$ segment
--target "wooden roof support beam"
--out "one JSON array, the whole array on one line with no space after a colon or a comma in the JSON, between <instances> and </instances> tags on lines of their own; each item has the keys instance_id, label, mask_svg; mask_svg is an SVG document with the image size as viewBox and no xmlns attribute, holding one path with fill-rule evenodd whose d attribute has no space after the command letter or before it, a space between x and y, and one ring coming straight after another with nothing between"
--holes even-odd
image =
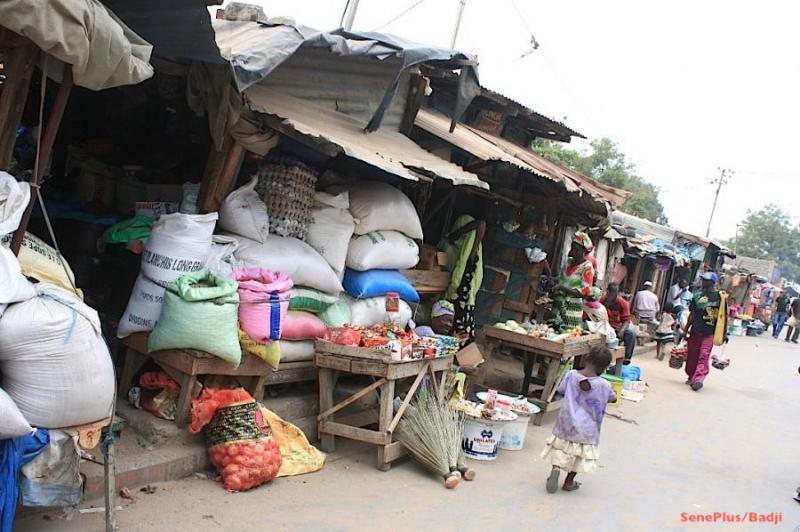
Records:
<instances>
[{"instance_id":1,"label":"wooden roof support beam","mask_svg":"<svg viewBox=\"0 0 800 532\"><path fill-rule=\"evenodd\" d=\"M200 205L203 212L217 212L225 198L234 187L244 158L245 149L229 135L223 144L222 150L218 151L211 149L201 187Z\"/></svg>"}]
</instances>

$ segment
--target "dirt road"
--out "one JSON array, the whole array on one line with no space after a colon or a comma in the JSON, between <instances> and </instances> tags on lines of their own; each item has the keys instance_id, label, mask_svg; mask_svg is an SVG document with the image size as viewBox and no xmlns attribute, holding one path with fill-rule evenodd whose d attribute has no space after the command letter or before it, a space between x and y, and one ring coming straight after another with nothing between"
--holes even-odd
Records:
<instances>
[{"instance_id":1,"label":"dirt road","mask_svg":"<svg viewBox=\"0 0 800 532\"><path fill-rule=\"evenodd\" d=\"M134 490L135 501L124 503L119 518L122 531L206 530L414 530L527 530L543 527L547 530L647 530L689 527L698 530L731 527L731 523L704 524L681 521L694 515L719 513L745 517L738 527L793 531L800 523L800 505L791 499L793 491L800 484L798 402L800 347L767 338L734 338L726 350L733 363L723 372L713 369L703 390L695 394L684 383L685 375L648 355L636 360L650 386L646 399L638 404L625 401L617 411L639 423L634 425L606 417L601 444L603 467L598 474L582 477L583 485L578 492L547 495L543 485L549 466L537 456L552 426L552 417L541 427L531 426L524 451L503 452L495 463L473 462L479 477L451 492L411 462L405 462L385 474L374 469L374 451L356 445L342 445L320 474L278 480L247 493L228 494L214 481L195 478L163 485L151 496ZM76 515L70 520L46 521L40 514L17 522L18 531L49 530L69 531L102 530L102 515ZM779 525L749 522L750 512L783 517Z\"/></svg>"}]
</instances>

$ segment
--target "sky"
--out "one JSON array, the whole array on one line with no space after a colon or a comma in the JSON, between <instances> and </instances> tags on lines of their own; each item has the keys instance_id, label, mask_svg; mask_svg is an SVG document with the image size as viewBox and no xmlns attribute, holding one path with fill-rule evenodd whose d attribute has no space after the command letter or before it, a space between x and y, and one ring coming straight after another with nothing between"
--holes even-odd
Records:
<instances>
[{"instance_id":1,"label":"sky","mask_svg":"<svg viewBox=\"0 0 800 532\"><path fill-rule=\"evenodd\" d=\"M800 171L796 154L800 116L800 43L800 2L766 0L759 2L708 0L658 3L629 0L467 0L455 48L478 56L481 83L543 114L562 121L591 139L607 136L615 140L643 177L657 186L672 227L704 236L716 189L710 182L724 167L733 171L729 184L723 186L711 229L711 238L732 238L747 209L757 210L771 201L788 212L800 224ZM354 24L354 30L379 31L438 46L449 46L460 0L360 0ZM339 27L345 0L249 0L263 5L268 16L290 16L303 24L324 30ZM541 46L531 52L531 32ZM587 148L587 141L573 141L572 147Z\"/></svg>"}]
</instances>

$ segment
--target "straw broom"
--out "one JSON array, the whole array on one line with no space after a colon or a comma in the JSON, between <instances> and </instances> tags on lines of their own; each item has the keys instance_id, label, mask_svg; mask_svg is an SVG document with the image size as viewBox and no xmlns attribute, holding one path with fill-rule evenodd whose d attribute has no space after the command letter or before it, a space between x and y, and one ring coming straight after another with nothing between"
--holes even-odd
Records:
<instances>
[{"instance_id":1,"label":"straw broom","mask_svg":"<svg viewBox=\"0 0 800 532\"><path fill-rule=\"evenodd\" d=\"M451 489L457 486L464 473L464 479L473 480L474 472L465 467L461 447L464 424L464 416L450 407L427 390L422 390L415 403L401 422L396 433L397 438L406 448L415 460L434 473L443 477L447 488Z\"/></svg>"}]
</instances>

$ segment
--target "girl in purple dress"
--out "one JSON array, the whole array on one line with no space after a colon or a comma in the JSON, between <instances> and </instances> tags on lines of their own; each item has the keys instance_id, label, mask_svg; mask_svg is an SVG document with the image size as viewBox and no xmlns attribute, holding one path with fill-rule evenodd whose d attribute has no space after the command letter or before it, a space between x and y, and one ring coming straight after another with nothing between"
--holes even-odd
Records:
<instances>
[{"instance_id":1,"label":"girl in purple dress","mask_svg":"<svg viewBox=\"0 0 800 532\"><path fill-rule=\"evenodd\" d=\"M581 370L572 370L567 373L558 387L558 391L564 398L553 432L540 456L551 459L552 469L546 484L547 492L553 493L557 492L561 470L568 472L562 488L565 492L579 489L580 484L574 480L577 473L590 473L596 471L599 459L599 442L600 430L607 404L616 400L616 396L608 382L600 376L611 363L612 355L608 348L604 346L593 347L588 357L586 367Z\"/></svg>"}]
</instances>

